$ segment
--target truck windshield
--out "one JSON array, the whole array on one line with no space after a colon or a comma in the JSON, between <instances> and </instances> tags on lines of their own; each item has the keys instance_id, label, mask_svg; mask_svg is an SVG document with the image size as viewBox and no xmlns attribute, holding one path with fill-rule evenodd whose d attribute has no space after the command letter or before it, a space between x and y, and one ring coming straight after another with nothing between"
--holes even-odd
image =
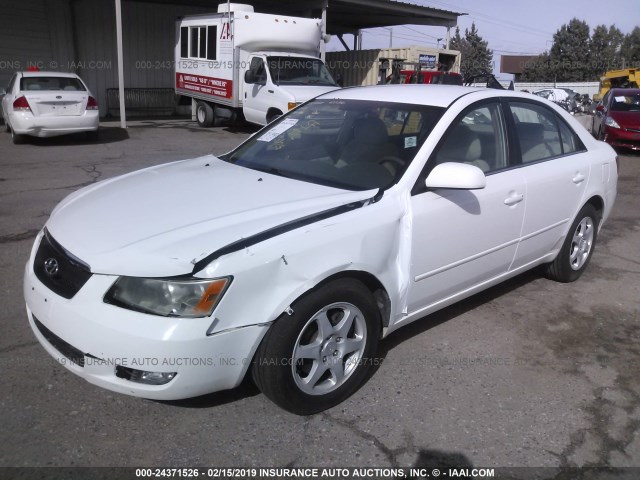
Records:
<instances>
[{"instance_id":1,"label":"truck windshield","mask_svg":"<svg viewBox=\"0 0 640 480\"><path fill-rule=\"evenodd\" d=\"M386 189L396 183L402 176L436 123L444 112L443 108L430 106L374 101L335 99L316 99L297 108L269 125L230 153L219 158L231 163L272 174L309 182L351 190Z\"/></svg>"},{"instance_id":2,"label":"truck windshield","mask_svg":"<svg viewBox=\"0 0 640 480\"><path fill-rule=\"evenodd\" d=\"M275 56L269 56L267 60L272 81L277 85L305 85L338 86L322 61L318 59L303 57Z\"/></svg>"}]
</instances>

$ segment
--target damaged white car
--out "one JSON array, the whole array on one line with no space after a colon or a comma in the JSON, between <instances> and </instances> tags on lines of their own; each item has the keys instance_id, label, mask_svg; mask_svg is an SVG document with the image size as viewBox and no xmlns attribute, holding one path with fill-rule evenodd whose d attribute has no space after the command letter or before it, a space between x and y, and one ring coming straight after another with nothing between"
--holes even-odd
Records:
<instances>
[{"instance_id":1,"label":"damaged white car","mask_svg":"<svg viewBox=\"0 0 640 480\"><path fill-rule=\"evenodd\" d=\"M374 361L379 340L400 327L528 269L545 263L549 277L565 282L577 279L589 264L600 227L609 215L616 196L617 171L615 151L594 139L574 118L552 103L516 92L448 86L406 85L337 90L302 105L261 130L230 153L162 165L104 181L75 192L58 205L37 238L25 271L24 287L29 323L42 346L75 374L109 390L152 399L180 399L236 387L249 374L268 397L288 411L307 415L336 405L360 387Z\"/></svg>"}]
</instances>

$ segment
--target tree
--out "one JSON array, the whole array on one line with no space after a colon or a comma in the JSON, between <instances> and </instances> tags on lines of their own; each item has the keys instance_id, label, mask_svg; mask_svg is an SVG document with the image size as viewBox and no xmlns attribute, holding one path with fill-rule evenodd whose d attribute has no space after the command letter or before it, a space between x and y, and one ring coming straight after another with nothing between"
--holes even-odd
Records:
<instances>
[{"instance_id":1,"label":"tree","mask_svg":"<svg viewBox=\"0 0 640 480\"><path fill-rule=\"evenodd\" d=\"M588 62L589 60L590 29L586 22L574 18L567 24L563 25L554 35L550 54L555 80L560 81L586 81L591 79L591 74Z\"/></svg>"},{"instance_id":2,"label":"tree","mask_svg":"<svg viewBox=\"0 0 640 480\"><path fill-rule=\"evenodd\" d=\"M605 72L612 69L619 68L620 59L619 52L621 45L625 36L619 29L612 25L608 28L604 25L597 25L593 31L590 42L590 55L589 62L591 79L598 78Z\"/></svg>"},{"instance_id":3,"label":"tree","mask_svg":"<svg viewBox=\"0 0 640 480\"><path fill-rule=\"evenodd\" d=\"M539 56L535 56L529 59L524 66L522 74L520 76L519 81L526 82L547 82L554 77L549 52L545 52Z\"/></svg>"},{"instance_id":4,"label":"tree","mask_svg":"<svg viewBox=\"0 0 640 480\"><path fill-rule=\"evenodd\" d=\"M454 36L451 41L451 48L461 51L461 73L464 78L467 79L473 76L488 72L492 73L492 67L493 51L488 48L488 42L482 39L478 32L474 21L470 30L466 28L464 39L460 34L460 30L457 26Z\"/></svg>"},{"instance_id":5,"label":"tree","mask_svg":"<svg viewBox=\"0 0 640 480\"><path fill-rule=\"evenodd\" d=\"M633 67L640 67L640 27L636 26L629 34L625 36L620 48L620 57L624 68Z\"/></svg>"}]
</instances>

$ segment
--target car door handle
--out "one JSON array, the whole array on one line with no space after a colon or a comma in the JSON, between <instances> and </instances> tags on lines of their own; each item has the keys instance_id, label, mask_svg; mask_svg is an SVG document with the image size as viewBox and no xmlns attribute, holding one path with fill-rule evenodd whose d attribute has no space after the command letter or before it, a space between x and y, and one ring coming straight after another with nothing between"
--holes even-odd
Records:
<instances>
[{"instance_id":1,"label":"car door handle","mask_svg":"<svg viewBox=\"0 0 640 480\"><path fill-rule=\"evenodd\" d=\"M573 178L572 181L577 185L581 183L585 180L586 176L578 172Z\"/></svg>"},{"instance_id":2,"label":"car door handle","mask_svg":"<svg viewBox=\"0 0 640 480\"><path fill-rule=\"evenodd\" d=\"M523 194L519 194L515 192L513 192L504 200L504 204L508 206L512 206L523 201L524 197L524 195Z\"/></svg>"}]
</instances>

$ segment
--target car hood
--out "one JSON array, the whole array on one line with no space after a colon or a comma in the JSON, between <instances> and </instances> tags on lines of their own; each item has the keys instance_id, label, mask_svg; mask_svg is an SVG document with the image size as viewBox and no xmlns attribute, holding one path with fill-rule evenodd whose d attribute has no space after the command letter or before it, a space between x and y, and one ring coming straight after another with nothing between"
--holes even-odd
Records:
<instances>
[{"instance_id":1,"label":"car hood","mask_svg":"<svg viewBox=\"0 0 640 480\"><path fill-rule=\"evenodd\" d=\"M609 114L621 127L626 128L636 129L640 129L640 112L630 112L610 111Z\"/></svg>"},{"instance_id":2,"label":"car hood","mask_svg":"<svg viewBox=\"0 0 640 480\"><path fill-rule=\"evenodd\" d=\"M104 274L157 277L188 274L193 270L195 263L213 252L234 242L286 223L340 206L372 197L377 191L354 192L281 177L234 165L210 156L153 167L92 185L74 193L61 202L54 210L46 226L53 238L73 255L90 265L91 272Z\"/></svg>"}]
</instances>

